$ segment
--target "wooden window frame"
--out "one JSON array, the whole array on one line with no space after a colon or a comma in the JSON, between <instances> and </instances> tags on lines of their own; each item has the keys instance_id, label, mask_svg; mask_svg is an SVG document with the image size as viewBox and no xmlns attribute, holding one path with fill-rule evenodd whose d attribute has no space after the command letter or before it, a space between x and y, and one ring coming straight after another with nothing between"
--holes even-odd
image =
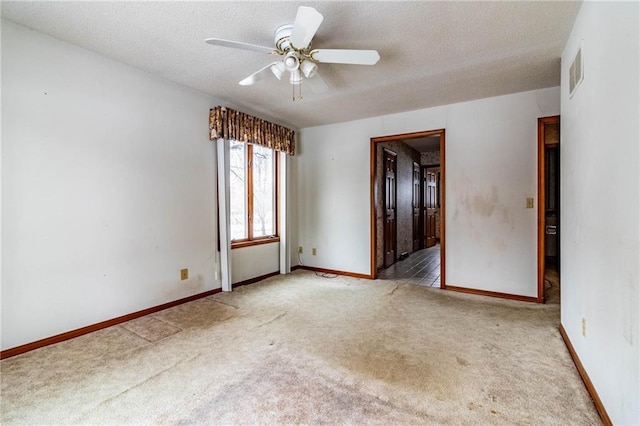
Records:
<instances>
[{"instance_id":1,"label":"wooden window frame","mask_svg":"<svg viewBox=\"0 0 640 426\"><path fill-rule=\"evenodd\" d=\"M274 171L273 189L274 197L274 234L272 235L257 237L253 238L253 145L248 143L246 145L246 155L245 174L247 182L246 204L247 234L247 238L239 239L231 241L231 249L240 248L272 243L280 241L279 232L280 204L279 200L280 196L280 170L279 151L271 149L273 153Z\"/></svg>"}]
</instances>

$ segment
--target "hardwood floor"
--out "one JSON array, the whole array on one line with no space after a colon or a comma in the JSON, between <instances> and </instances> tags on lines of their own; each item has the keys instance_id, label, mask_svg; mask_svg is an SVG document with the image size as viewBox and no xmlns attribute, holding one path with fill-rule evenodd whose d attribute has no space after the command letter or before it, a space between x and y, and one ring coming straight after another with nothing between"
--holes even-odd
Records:
<instances>
[{"instance_id":1,"label":"hardwood floor","mask_svg":"<svg viewBox=\"0 0 640 426\"><path fill-rule=\"evenodd\" d=\"M412 253L405 260L399 261L387 268L379 272L378 279L391 279L413 284L429 287L440 287L440 245L436 244L435 246Z\"/></svg>"}]
</instances>

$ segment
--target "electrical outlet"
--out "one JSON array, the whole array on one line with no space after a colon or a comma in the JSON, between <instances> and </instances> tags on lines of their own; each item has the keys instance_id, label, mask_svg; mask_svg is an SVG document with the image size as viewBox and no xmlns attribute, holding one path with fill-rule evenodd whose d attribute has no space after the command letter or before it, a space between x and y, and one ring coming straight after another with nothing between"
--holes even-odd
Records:
<instances>
[{"instance_id":1,"label":"electrical outlet","mask_svg":"<svg viewBox=\"0 0 640 426\"><path fill-rule=\"evenodd\" d=\"M527 198L526 201L526 207L527 209L531 209L534 208L534 199L532 198Z\"/></svg>"},{"instance_id":2,"label":"electrical outlet","mask_svg":"<svg viewBox=\"0 0 640 426\"><path fill-rule=\"evenodd\" d=\"M181 269L180 273L181 277L181 280L187 280L188 278L188 269L184 268L186 269Z\"/></svg>"},{"instance_id":3,"label":"electrical outlet","mask_svg":"<svg viewBox=\"0 0 640 426\"><path fill-rule=\"evenodd\" d=\"M586 326L587 328L586 319L584 318L582 318L582 334L585 338L586 336Z\"/></svg>"},{"instance_id":4,"label":"electrical outlet","mask_svg":"<svg viewBox=\"0 0 640 426\"><path fill-rule=\"evenodd\" d=\"M312 248L312 255L315 255L313 256L317 255L317 250L316 248Z\"/></svg>"},{"instance_id":5,"label":"electrical outlet","mask_svg":"<svg viewBox=\"0 0 640 426\"><path fill-rule=\"evenodd\" d=\"M214 271L214 280L218 280L219 274L219 272L218 271Z\"/></svg>"},{"instance_id":6,"label":"electrical outlet","mask_svg":"<svg viewBox=\"0 0 640 426\"><path fill-rule=\"evenodd\" d=\"M303 254L303 248L304 247L300 246L298 248L298 254Z\"/></svg>"}]
</instances>

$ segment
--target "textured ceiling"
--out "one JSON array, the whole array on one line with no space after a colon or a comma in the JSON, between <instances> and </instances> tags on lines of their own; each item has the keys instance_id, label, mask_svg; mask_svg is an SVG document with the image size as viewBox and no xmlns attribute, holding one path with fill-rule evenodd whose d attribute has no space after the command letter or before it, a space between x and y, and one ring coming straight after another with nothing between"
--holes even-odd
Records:
<instances>
[{"instance_id":1,"label":"textured ceiling","mask_svg":"<svg viewBox=\"0 0 640 426\"><path fill-rule=\"evenodd\" d=\"M432 136L428 137L409 139L402 141L413 148L419 152L432 152L439 151L440 147L440 136Z\"/></svg>"},{"instance_id":2,"label":"textured ceiling","mask_svg":"<svg viewBox=\"0 0 640 426\"><path fill-rule=\"evenodd\" d=\"M561 52L581 3L573 2L240 2L58 2L2 1L2 17L224 100L231 106L298 128L351 120L559 85ZM328 92L316 95L303 88L303 100L293 102L291 85L270 76L252 86L239 86L237 82L269 63L273 58L267 54L208 45L203 42L205 38L216 37L273 47L273 32L279 25L293 22L299 5L313 6L325 17L312 44L317 48L377 49L382 57L376 66L321 64L318 70L331 88Z\"/></svg>"}]
</instances>

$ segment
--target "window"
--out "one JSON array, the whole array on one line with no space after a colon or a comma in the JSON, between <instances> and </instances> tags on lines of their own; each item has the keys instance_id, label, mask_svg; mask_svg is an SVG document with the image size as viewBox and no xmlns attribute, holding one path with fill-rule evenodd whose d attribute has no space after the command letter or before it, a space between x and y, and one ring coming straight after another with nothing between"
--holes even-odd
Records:
<instances>
[{"instance_id":1,"label":"window","mask_svg":"<svg viewBox=\"0 0 640 426\"><path fill-rule=\"evenodd\" d=\"M266 242L272 242L278 236L277 227L277 157L274 150L257 145L230 141L230 232L232 247L238 247Z\"/></svg>"}]
</instances>

